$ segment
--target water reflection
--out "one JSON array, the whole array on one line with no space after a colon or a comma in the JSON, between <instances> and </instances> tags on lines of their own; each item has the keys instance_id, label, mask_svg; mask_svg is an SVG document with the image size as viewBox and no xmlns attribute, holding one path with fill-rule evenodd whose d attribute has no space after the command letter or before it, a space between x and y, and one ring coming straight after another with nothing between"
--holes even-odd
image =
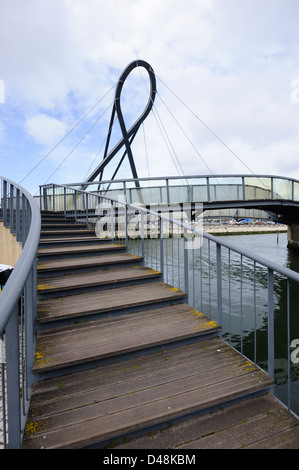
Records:
<instances>
[{"instance_id":1,"label":"water reflection","mask_svg":"<svg viewBox=\"0 0 299 470\"><path fill-rule=\"evenodd\" d=\"M268 354L268 274L266 269L250 260L222 248L222 324L223 338L228 341L237 349L263 369L267 370ZM299 287L290 281L288 300L286 278L278 274L274 274L274 287L275 329L274 333L275 351L275 393L286 405L288 388L287 379L289 369L290 377L291 408L299 416L299 364L293 364L290 360L290 342L299 336ZM214 245L205 240L200 250L189 250L188 257L189 274L188 279L189 303L212 319L217 320L217 278L216 249ZM240 245L253 253L263 254L265 258L276 262L299 273L299 255L288 250L286 234L270 234L268 235L247 235L228 237L235 245ZM183 239L165 239L164 244L164 281L181 289L185 289L183 268L184 262ZM158 240L145 240L145 262L156 269L160 268ZM288 321L287 310L288 301L290 305L290 316Z\"/></svg>"}]
</instances>

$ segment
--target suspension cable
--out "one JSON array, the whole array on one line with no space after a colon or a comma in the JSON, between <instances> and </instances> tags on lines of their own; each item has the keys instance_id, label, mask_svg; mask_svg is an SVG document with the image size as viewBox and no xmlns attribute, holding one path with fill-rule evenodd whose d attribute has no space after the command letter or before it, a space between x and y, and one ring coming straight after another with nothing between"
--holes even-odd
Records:
<instances>
[{"instance_id":1,"label":"suspension cable","mask_svg":"<svg viewBox=\"0 0 299 470\"><path fill-rule=\"evenodd\" d=\"M109 104L109 105L104 111L97 119L84 135L77 143L63 160L59 165L52 173L49 177L44 183L44 185L48 182L51 177L55 174L62 165L69 157L74 151L81 143L89 133L95 126L100 120L111 106L113 102Z\"/></svg>"},{"instance_id":2,"label":"suspension cable","mask_svg":"<svg viewBox=\"0 0 299 470\"><path fill-rule=\"evenodd\" d=\"M158 77L159 79L168 90L186 107L202 125L204 125L220 143L222 143L229 152L236 158L255 176L259 179L253 171L242 161L240 157L238 157L234 151L228 147L228 145L223 142L221 138L217 136L215 132L198 117L194 111L179 98L168 86L160 77ZM264 182L261 181L265 187L267 187Z\"/></svg>"},{"instance_id":3,"label":"suspension cable","mask_svg":"<svg viewBox=\"0 0 299 470\"><path fill-rule=\"evenodd\" d=\"M174 115L166 104L164 100L162 99L161 95L157 92L158 95L161 100L166 108L169 112L185 136L196 152L204 164L208 169L211 174L213 174L212 170L211 169L202 156L196 148L184 130L177 120Z\"/></svg>"},{"instance_id":4,"label":"suspension cable","mask_svg":"<svg viewBox=\"0 0 299 470\"><path fill-rule=\"evenodd\" d=\"M150 178L149 162L148 157L147 146L145 132L144 127L144 123L142 123L143 137L145 149L146 161L147 165L148 177Z\"/></svg>"},{"instance_id":5,"label":"suspension cable","mask_svg":"<svg viewBox=\"0 0 299 470\"><path fill-rule=\"evenodd\" d=\"M177 172L180 177L180 173L178 169L178 166L180 167L182 174L185 177L184 172L181 166L178 158L172 144L170 139L168 136L164 126L158 112L156 107L152 99L152 111L159 129L169 152ZM163 134L160 126L157 119L156 115L156 113L158 117L163 128L165 134L172 149L173 155L170 150L164 135ZM149 91L146 83L139 69L139 73L142 79L146 89L149 94ZM174 154L175 157L177 161L178 165L177 167L177 165L173 157Z\"/></svg>"},{"instance_id":6,"label":"suspension cable","mask_svg":"<svg viewBox=\"0 0 299 470\"><path fill-rule=\"evenodd\" d=\"M183 169L178 158L171 141L168 135L164 125L160 116L157 110L156 105L155 108L155 112L153 108L155 118L156 118L155 113L156 113L159 119L161 127L163 130L166 136L170 146L173 153L173 155L171 152L169 148L165 138L164 139L168 149L173 162L175 166L179 176L180 176L180 172L178 169L178 165L181 171L181 173L185 178L185 174ZM163 137L163 135L161 129L160 130L160 131ZM158 126L159 126L157 119L156 119ZM186 179L187 185L188 183ZM177 165L176 163L177 161Z\"/></svg>"},{"instance_id":7,"label":"suspension cable","mask_svg":"<svg viewBox=\"0 0 299 470\"><path fill-rule=\"evenodd\" d=\"M101 102L111 91L115 86L115 83L102 97L82 118L70 129L67 133L50 151L32 168L22 179L19 183L20 185L41 163L64 141L70 134L71 134L86 117L98 106Z\"/></svg>"}]
</instances>

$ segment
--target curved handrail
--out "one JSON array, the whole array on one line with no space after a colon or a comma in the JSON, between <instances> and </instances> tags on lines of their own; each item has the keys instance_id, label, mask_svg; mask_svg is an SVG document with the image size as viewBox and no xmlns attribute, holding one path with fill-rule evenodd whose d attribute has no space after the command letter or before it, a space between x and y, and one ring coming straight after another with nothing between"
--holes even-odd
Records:
<instances>
[{"instance_id":1,"label":"curved handrail","mask_svg":"<svg viewBox=\"0 0 299 470\"><path fill-rule=\"evenodd\" d=\"M35 348L34 323L37 307L36 284L36 270L37 250L39 242L41 226L41 217L39 208L37 203L29 192L19 185L10 180L0 176L2 184L1 197L4 227L10 227L10 234L16 234L17 242L22 242L22 250L13 271L0 294L0 336L1 346L5 344L5 353L1 358L1 376L0 395L2 395L2 408L1 419L3 426L3 433L4 449L7 445L11 449L20 448L30 396L30 389L33 382L32 368Z\"/></svg>"},{"instance_id":2,"label":"curved handrail","mask_svg":"<svg viewBox=\"0 0 299 470\"><path fill-rule=\"evenodd\" d=\"M41 217L38 205L31 194L25 189L7 178L0 176L0 180L5 181L20 191L25 197L29 203L31 214L29 231L23 243L25 243L16 265L3 290L0 295L0 335L3 333L13 310L25 285L27 279L32 268L32 265L36 258L36 254L39 242L41 226Z\"/></svg>"},{"instance_id":3,"label":"curved handrail","mask_svg":"<svg viewBox=\"0 0 299 470\"><path fill-rule=\"evenodd\" d=\"M284 176L260 174L220 174L198 175L194 175L174 176L159 176L134 178L129 178L109 180L102 180L100 184L117 184L133 182L137 181L142 182L150 181L185 180L200 179L204 180L211 179L215 180L219 179L248 178L261 180L264 178L270 179L283 180L299 184L299 180L297 179ZM91 181L87 182L78 182L68 183L63 186L72 187L81 186L85 184L89 186L94 185L98 185L99 181ZM47 185L51 187L51 184Z\"/></svg>"}]
</instances>

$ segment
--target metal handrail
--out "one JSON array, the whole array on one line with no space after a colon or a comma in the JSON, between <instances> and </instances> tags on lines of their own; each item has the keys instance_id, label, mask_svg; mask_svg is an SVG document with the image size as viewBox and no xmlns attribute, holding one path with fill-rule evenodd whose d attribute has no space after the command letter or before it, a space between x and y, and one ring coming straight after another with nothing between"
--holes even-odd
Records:
<instances>
[{"instance_id":1,"label":"metal handrail","mask_svg":"<svg viewBox=\"0 0 299 470\"><path fill-rule=\"evenodd\" d=\"M10 227L10 233L16 235L16 240L22 244L22 251L13 270L0 295L0 340L3 346L5 342L5 358L1 357L2 405L3 435L5 448L20 448L26 420L30 396L30 389L33 382L32 369L35 344L35 331L34 322L37 308L36 285L36 255L39 242L41 226L41 217L38 205L31 194L21 186L6 178L0 177L2 183L1 206L4 226Z\"/></svg>"},{"instance_id":2,"label":"metal handrail","mask_svg":"<svg viewBox=\"0 0 299 470\"><path fill-rule=\"evenodd\" d=\"M184 201L204 203L205 210L228 210L228 216L233 216L232 209L244 209L246 218L271 218L280 223L298 223L299 195L299 180L283 176L265 175L237 174L233 175L217 174L219 175L202 175L174 176L143 178L136 179L132 178L120 180L107 180L83 184L83 182L66 184L65 188L84 189L99 194L113 197L120 192L125 195L129 203L140 202L150 205L154 200L156 204L170 204ZM53 184L43 186L50 190ZM289 207L293 209L290 214Z\"/></svg>"},{"instance_id":3,"label":"metal handrail","mask_svg":"<svg viewBox=\"0 0 299 470\"><path fill-rule=\"evenodd\" d=\"M148 182L155 181L180 180L205 179L218 179L225 178L223 179L244 178L260 179L264 178L282 180L298 183L299 185L299 180L292 178L284 176L273 175L259 174L256 175L252 174L211 174L209 175L193 175L175 176L171 176L141 177L137 179L135 178L129 178L109 180L96 181L88 182L76 182L64 184L63 186L68 187L79 187L83 185L90 186L95 185L123 183L127 183L131 182L135 184L136 181L150 181ZM52 182L51 184L42 186L52 186Z\"/></svg>"},{"instance_id":4,"label":"metal handrail","mask_svg":"<svg viewBox=\"0 0 299 470\"><path fill-rule=\"evenodd\" d=\"M21 192L25 197L29 203L31 212L30 216L31 220L30 227L28 233L22 241L24 245L21 253L14 269L5 286L5 289L1 292L0 315L0 335L3 333L16 303L29 275L33 263L36 259L36 254L39 242L41 226L41 217L38 205L31 194L25 189L8 179L0 176L0 180L5 181Z\"/></svg>"}]
</instances>

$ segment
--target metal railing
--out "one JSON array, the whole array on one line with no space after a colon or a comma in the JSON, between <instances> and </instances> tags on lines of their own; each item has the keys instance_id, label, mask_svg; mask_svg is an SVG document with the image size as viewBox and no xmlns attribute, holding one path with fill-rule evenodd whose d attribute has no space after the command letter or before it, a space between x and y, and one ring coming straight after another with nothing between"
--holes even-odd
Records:
<instances>
[{"instance_id":1,"label":"metal railing","mask_svg":"<svg viewBox=\"0 0 299 470\"><path fill-rule=\"evenodd\" d=\"M142 203L155 210L154 206L178 203L203 203L205 210L205 218L226 218L273 219L277 222L285 223L285 217L294 223L299 223L299 181L291 178L268 175L224 175L202 176L191 175L183 177L159 177L118 180L111 180L85 183L81 182L65 185L65 192L69 187L78 190L87 189L88 191L115 199L123 195L129 204ZM64 206L63 195L55 194L56 186L50 184L43 187L44 200L42 203L45 209L48 203L51 208L51 202L54 194L55 199L56 210L62 210Z\"/></svg>"},{"instance_id":2,"label":"metal railing","mask_svg":"<svg viewBox=\"0 0 299 470\"><path fill-rule=\"evenodd\" d=\"M164 214L159 214L141 205L133 205L128 202L56 184L49 200L49 187L41 188L41 202L47 200L47 209L54 210L58 207L67 216L72 216L78 221L94 226L98 236L109 236L114 240L127 245L129 252L142 256L146 265L162 272L164 281L186 292L189 304L222 326L222 337L245 356L264 370L275 380L275 394L285 406L297 416L299 415L299 347L299 324L298 320L299 284L299 274L272 261L254 254L227 241L203 232L200 227L195 227L185 223L186 216L179 213L178 218Z\"/></svg>"},{"instance_id":3,"label":"metal railing","mask_svg":"<svg viewBox=\"0 0 299 470\"><path fill-rule=\"evenodd\" d=\"M271 175L253 175L249 174L243 175L230 175L220 174L218 175L192 175L181 177L176 176L168 177L157 177L133 179L93 181L94 182L78 182L65 185L74 189L82 189L83 186L90 191L116 199L120 194L124 194L128 203L139 203L141 195L145 204L159 203L196 202L239 201L264 200L290 200L299 202L299 181L291 178ZM140 187L135 187L137 182ZM53 185L48 185L49 190Z\"/></svg>"},{"instance_id":4,"label":"metal railing","mask_svg":"<svg viewBox=\"0 0 299 470\"><path fill-rule=\"evenodd\" d=\"M22 251L15 266L13 271L0 294L0 335L1 383L0 388L2 405L0 411L3 430L3 447L11 449L20 448L28 409L30 394L30 388L33 382L32 370L35 348L35 321L37 304L36 295L36 254L40 236L41 220L39 207L30 193L20 186L7 179L0 177L1 183L1 218L4 226L9 230L11 235L15 235L16 241L22 244Z\"/></svg>"}]
</instances>

